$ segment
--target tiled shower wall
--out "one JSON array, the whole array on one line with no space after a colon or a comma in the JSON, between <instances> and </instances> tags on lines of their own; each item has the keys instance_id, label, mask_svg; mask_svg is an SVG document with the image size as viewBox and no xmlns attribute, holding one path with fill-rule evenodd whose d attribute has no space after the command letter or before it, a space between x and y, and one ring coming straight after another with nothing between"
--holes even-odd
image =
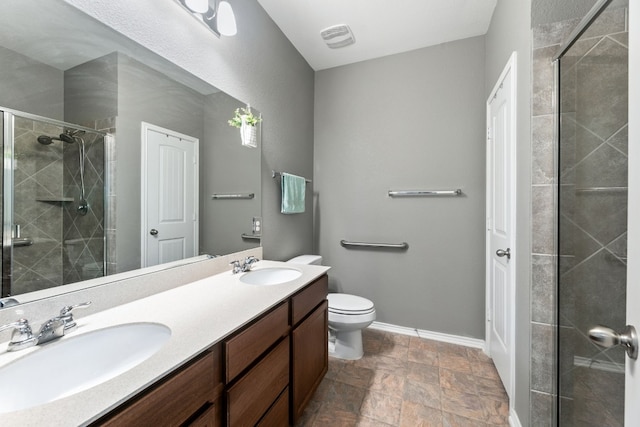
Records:
<instances>
[{"instance_id":1,"label":"tiled shower wall","mask_svg":"<svg viewBox=\"0 0 640 427\"><path fill-rule=\"evenodd\" d=\"M11 293L15 295L56 286L62 283L63 277L62 255L63 251L62 233L63 213L61 208L64 203L62 197L63 186L62 173L62 144L43 145L37 142L38 135L58 135L63 132L61 127L18 117L16 116L14 130L14 226L20 226L20 235L33 243L26 246L15 246L13 252L13 264Z\"/></svg>"},{"instance_id":2,"label":"tiled shower wall","mask_svg":"<svg viewBox=\"0 0 640 427\"><path fill-rule=\"evenodd\" d=\"M559 48L580 20L576 19L540 26L533 29L532 133L532 258L531 335L531 426L553 426L555 382L555 370L556 278L557 231L556 227L557 201L556 186L557 182L556 149L554 140L555 118L554 68L552 60ZM626 12L624 8L604 12L582 37L587 38L600 38L607 34L618 33L626 30Z\"/></svg>"},{"instance_id":3,"label":"tiled shower wall","mask_svg":"<svg viewBox=\"0 0 640 427\"><path fill-rule=\"evenodd\" d=\"M81 216L76 212L80 195L79 156L80 140L72 144L56 141L46 146L37 142L40 135L57 136L64 132L63 127L34 120L15 117L14 134L14 224L20 226L20 235L31 243L27 245L14 244L11 294L15 295L102 276L104 275L104 145L102 136L87 132L82 137L86 145L85 178L86 197L90 207L87 215Z\"/></svg>"},{"instance_id":4,"label":"tiled shower wall","mask_svg":"<svg viewBox=\"0 0 640 427\"><path fill-rule=\"evenodd\" d=\"M96 129L98 131L108 134L102 141L102 166L103 172L101 177L103 181L102 192L103 190L103 219L105 250L104 254L105 268L104 275L109 275L117 273L116 250L116 195L115 172L117 166L116 145L116 129L117 117L112 117L94 120L90 120L79 123L84 127ZM99 157L94 157L99 153L94 153L93 161L97 162Z\"/></svg>"},{"instance_id":5,"label":"tiled shower wall","mask_svg":"<svg viewBox=\"0 0 640 427\"><path fill-rule=\"evenodd\" d=\"M84 139L85 145L84 175L85 197L89 206L88 212L84 215L79 214L78 207L80 198L81 178L79 163L80 140L78 138L75 144L65 144L63 152L63 158L64 166L63 170L64 196L73 199L77 202L64 204L63 224L64 246L63 267L65 284L96 278L104 275L104 207L104 136L97 134L87 133L79 137Z\"/></svg>"}]
</instances>

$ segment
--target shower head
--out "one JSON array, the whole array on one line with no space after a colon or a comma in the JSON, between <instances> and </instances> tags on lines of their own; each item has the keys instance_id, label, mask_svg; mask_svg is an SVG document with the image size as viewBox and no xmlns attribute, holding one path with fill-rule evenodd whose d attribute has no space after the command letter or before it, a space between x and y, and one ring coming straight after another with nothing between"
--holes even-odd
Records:
<instances>
[{"instance_id":1,"label":"shower head","mask_svg":"<svg viewBox=\"0 0 640 427\"><path fill-rule=\"evenodd\" d=\"M42 135L37 137L37 141L41 144L45 145L49 145L53 143L54 138L51 137L46 135Z\"/></svg>"},{"instance_id":2,"label":"shower head","mask_svg":"<svg viewBox=\"0 0 640 427\"><path fill-rule=\"evenodd\" d=\"M38 136L37 140L41 144L45 145L49 145L56 141L63 141L67 143L72 143L76 142L76 138L80 138L77 134L83 135L85 131L70 131L68 130L63 133L58 136L60 137L53 137L45 135Z\"/></svg>"}]
</instances>

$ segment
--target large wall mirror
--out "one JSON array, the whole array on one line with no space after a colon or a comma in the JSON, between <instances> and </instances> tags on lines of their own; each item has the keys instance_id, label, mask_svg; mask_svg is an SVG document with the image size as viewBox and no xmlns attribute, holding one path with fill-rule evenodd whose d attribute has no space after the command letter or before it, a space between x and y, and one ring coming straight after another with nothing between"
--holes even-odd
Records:
<instances>
[{"instance_id":1,"label":"large wall mirror","mask_svg":"<svg viewBox=\"0 0 640 427\"><path fill-rule=\"evenodd\" d=\"M201 255L220 255L260 246L260 237L253 227L256 220L261 217L260 140L255 148L242 145L239 130L227 124L237 108L246 107L248 103L235 99L79 11L62 1L4 0L0 17L0 100L5 168L3 175L3 270L2 297L38 292L107 275Z\"/></svg>"}]
</instances>

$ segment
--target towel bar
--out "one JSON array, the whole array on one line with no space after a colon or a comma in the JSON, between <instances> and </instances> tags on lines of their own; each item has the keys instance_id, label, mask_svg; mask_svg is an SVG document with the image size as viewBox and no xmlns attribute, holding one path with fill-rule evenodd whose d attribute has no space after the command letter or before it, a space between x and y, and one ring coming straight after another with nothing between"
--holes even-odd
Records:
<instances>
[{"instance_id":1,"label":"towel bar","mask_svg":"<svg viewBox=\"0 0 640 427\"><path fill-rule=\"evenodd\" d=\"M396 244L397 243L378 243L360 242L356 242L341 240L340 242L341 246L346 247L378 248L398 249L405 250L409 247L408 243L404 242Z\"/></svg>"},{"instance_id":2,"label":"towel bar","mask_svg":"<svg viewBox=\"0 0 640 427\"><path fill-rule=\"evenodd\" d=\"M234 199L252 199L256 196L255 195L254 193L249 193L245 194L214 194L210 197L213 199L219 199L223 200Z\"/></svg>"},{"instance_id":3,"label":"towel bar","mask_svg":"<svg viewBox=\"0 0 640 427\"><path fill-rule=\"evenodd\" d=\"M436 196L459 196L463 193L461 189L456 189L454 190L396 190L398 191L391 190L387 193L389 197L413 197Z\"/></svg>"},{"instance_id":4,"label":"towel bar","mask_svg":"<svg viewBox=\"0 0 640 427\"><path fill-rule=\"evenodd\" d=\"M281 178L281 172L278 172L274 170L272 170L272 178ZM311 183L312 181L308 179L305 178L305 182L307 183Z\"/></svg>"}]
</instances>

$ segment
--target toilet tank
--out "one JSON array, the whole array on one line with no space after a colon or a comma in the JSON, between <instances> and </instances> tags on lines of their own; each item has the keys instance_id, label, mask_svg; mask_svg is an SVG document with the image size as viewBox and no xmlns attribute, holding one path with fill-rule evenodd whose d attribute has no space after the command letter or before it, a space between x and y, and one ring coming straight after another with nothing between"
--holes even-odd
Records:
<instances>
[{"instance_id":1,"label":"toilet tank","mask_svg":"<svg viewBox=\"0 0 640 427\"><path fill-rule=\"evenodd\" d=\"M323 258L319 255L301 255L293 258L287 261L289 263L298 264L317 265L321 265L322 259Z\"/></svg>"}]
</instances>

